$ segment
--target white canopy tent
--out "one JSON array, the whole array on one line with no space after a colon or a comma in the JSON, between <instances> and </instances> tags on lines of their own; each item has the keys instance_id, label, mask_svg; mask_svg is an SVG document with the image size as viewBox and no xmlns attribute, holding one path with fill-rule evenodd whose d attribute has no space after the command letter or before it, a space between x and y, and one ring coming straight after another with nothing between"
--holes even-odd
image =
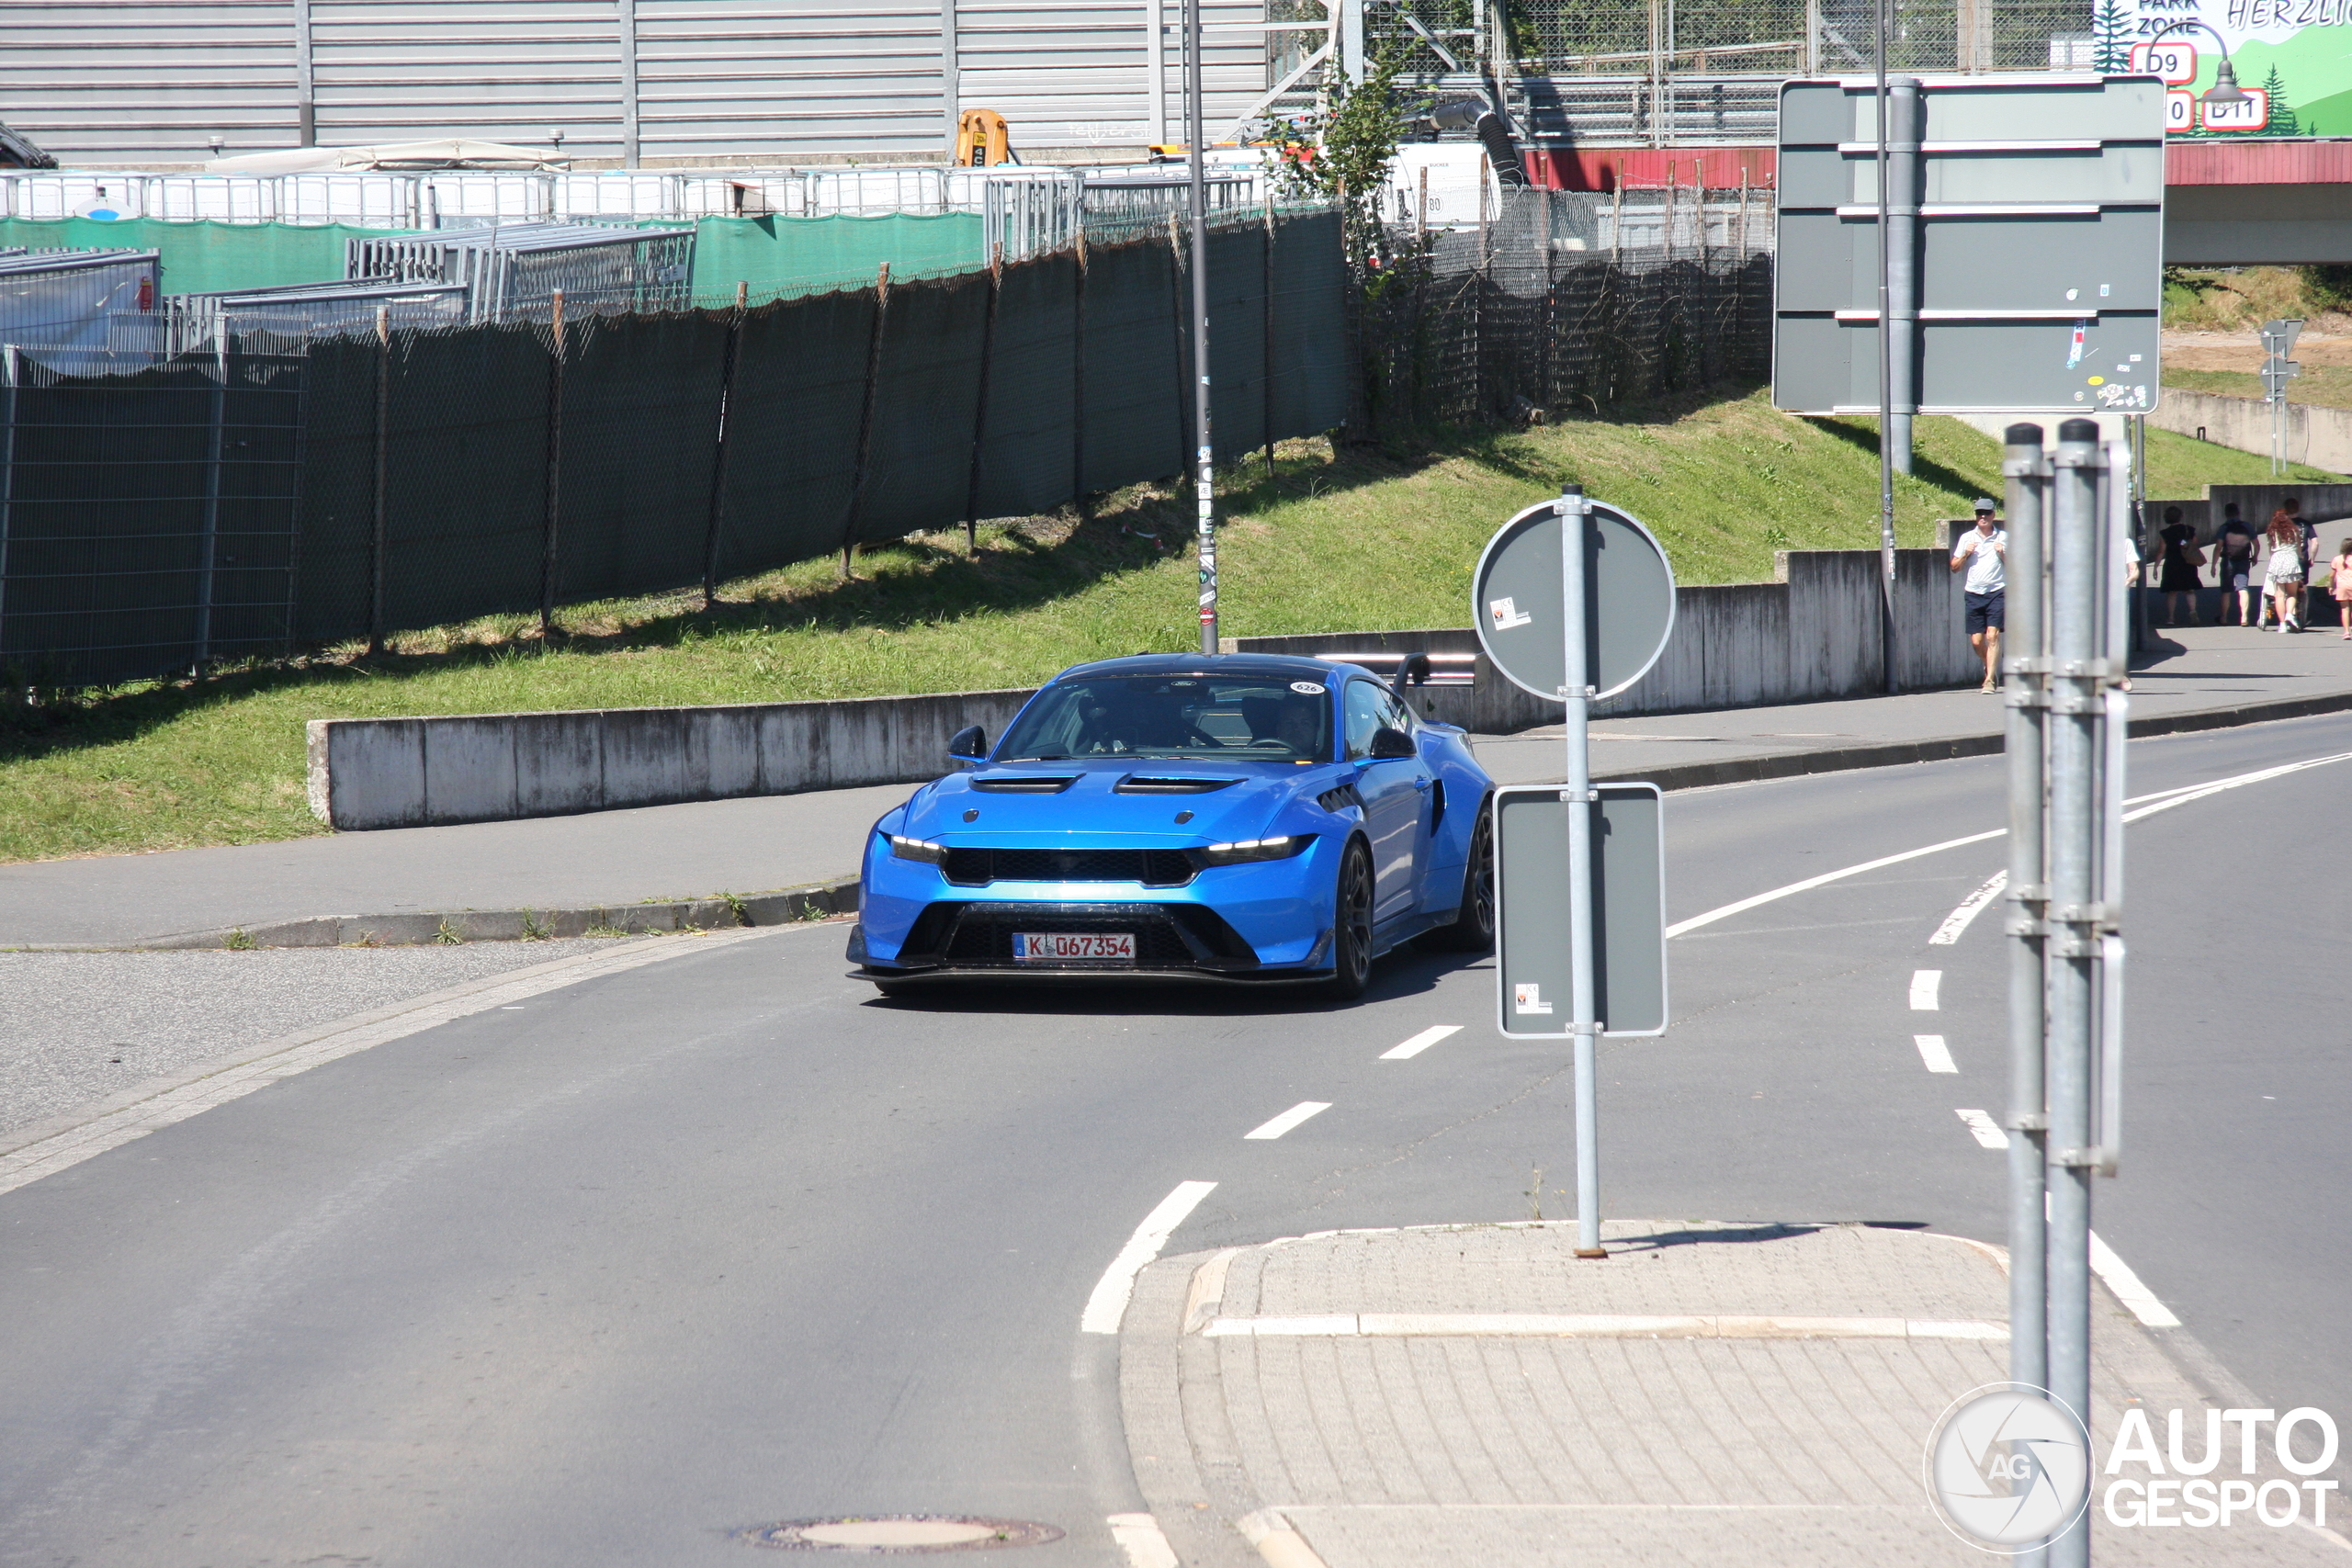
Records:
<instances>
[{"instance_id":1,"label":"white canopy tent","mask_svg":"<svg viewBox=\"0 0 2352 1568\"><path fill-rule=\"evenodd\" d=\"M310 147L246 154L214 160L203 166L206 173L266 175L337 171L422 171L442 169L480 169L514 171L561 171L569 162L561 153L465 138L444 138L408 142L350 147Z\"/></svg>"}]
</instances>

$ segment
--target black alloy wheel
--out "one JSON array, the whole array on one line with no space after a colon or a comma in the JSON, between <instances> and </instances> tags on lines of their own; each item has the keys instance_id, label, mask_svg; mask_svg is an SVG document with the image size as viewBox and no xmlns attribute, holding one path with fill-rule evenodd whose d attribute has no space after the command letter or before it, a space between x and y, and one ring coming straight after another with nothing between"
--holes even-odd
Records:
<instances>
[{"instance_id":1,"label":"black alloy wheel","mask_svg":"<svg viewBox=\"0 0 2352 1568\"><path fill-rule=\"evenodd\" d=\"M1329 985L1329 993L1339 1000L1355 1000L1367 989L1372 967L1374 879L1370 855L1361 840L1350 843L1340 868L1334 908L1333 957L1335 971Z\"/></svg>"},{"instance_id":2,"label":"black alloy wheel","mask_svg":"<svg viewBox=\"0 0 2352 1568\"><path fill-rule=\"evenodd\" d=\"M1483 953L1492 949L1496 932L1496 881L1493 829L1493 806L1491 798L1482 803L1469 848L1460 908L1455 921L1430 932L1430 945L1444 950Z\"/></svg>"}]
</instances>

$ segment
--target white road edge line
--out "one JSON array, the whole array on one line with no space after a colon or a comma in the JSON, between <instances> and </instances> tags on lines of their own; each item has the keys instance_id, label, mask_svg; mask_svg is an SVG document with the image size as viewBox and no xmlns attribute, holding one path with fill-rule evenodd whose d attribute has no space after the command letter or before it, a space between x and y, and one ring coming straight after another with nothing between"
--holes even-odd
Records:
<instances>
[{"instance_id":1,"label":"white road edge line","mask_svg":"<svg viewBox=\"0 0 2352 1568\"><path fill-rule=\"evenodd\" d=\"M1507 1314L1361 1314L1288 1317L1215 1318L1202 1331L1205 1337L1514 1337L1612 1338L1920 1338L1992 1341L2008 1338L2007 1324L1984 1320L1914 1320L1898 1317L1726 1314L1655 1315Z\"/></svg>"},{"instance_id":2,"label":"white road edge line","mask_svg":"<svg viewBox=\"0 0 2352 1568\"><path fill-rule=\"evenodd\" d=\"M1172 1233L1217 1184L1213 1181L1187 1180L1179 1184L1145 1219L1105 1271L1092 1292L1081 1315L1080 1332L1117 1335L1137 1273L1157 1257Z\"/></svg>"},{"instance_id":3,"label":"white road edge line","mask_svg":"<svg viewBox=\"0 0 2352 1568\"><path fill-rule=\"evenodd\" d=\"M1447 1024L1430 1027L1381 1055L1380 1060L1403 1060L1414 1057L1430 1046L1460 1032L1463 1026Z\"/></svg>"},{"instance_id":4,"label":"white road edge line","mask_svg":"<svg viewBox=\"0 0 2352 1568\"><path fill-rule=\"evenodd\" d=\"M1181 1568L1180 1561L1150 1513L1126 1513L1108 1516L1106 1520L1115 1543L1122 1549L1130 1568Z\"/></svg>"},{"instance_id":5,"label":"white road edge line","mask_svg":"<svg viewBox=\"0 0 2352 1568\"><path fill-rule=\"evenodd\" d=\"M2089 1233L2089 1260L2091 1267L2116 1297L2144 1325L2153 1327L2180 1326L2180 1321L2096 1233Z\"/></svg>"},{"instance_id":6,"label":"white road edge line","mask_svg":"<svg viewBox=\"0 0 2352 1568\"><path fill-rule=\"evenodd\" d=\"M1982 1146L1990 1149L2007 1149L2010 1144L2007 1134L1985 1111L1979 1109L1956 1109L1955 1113Z\"/></svg>"},{"instance_id":7,"label":"white road edge line","mask_svg":"<svg viewBox=\"0 0 2352 1568\"><path fill-rule=\"evenodd\" d=\"M1909 1006L1914 1010L1939 1010L1939 987L1943 971L1922 969L1915 971L1909 987Z\"/></svg>"},{"instance_id":8,"label":"white road edge line","mask_svg":"<svg viewBox=\"0 0 2352 1568\"><path fill-rule=\"evenodd\" d=\"M1928 1072L1955 1075L1958 1070L1943 1036L1935 1034L1916 1034L1913 1039Z\"/></svg>"},{"instance_id":9,"label":"white road edge line","mask_svg":"<svg viewBox=\"0 0 2352 1568\"><path fill-rule=\"evenodd\" d=\"M1244 1134L1246 1140L1276 1140L1314 1116L1331 1108L1330 1102L1304 1101Z\"/></svg>"},{"instance_id":10,"label":"white road edge line","mask_svg":"<svg viewBox=\"0 0 2352 1568\"><path fill-rule=\"evenodd\" d=\"M165 1127L320 1066L471 1015L505 1009L511 998L526 998L665 960L804 928L785 925L691 937L663 936L494 976L345 1017L225 1055L101 1101L82 1120L39 1124L49 1129L0 1150L0 1195L13 1190Z\"/></svg>"},{"instance_id":11,"label":"white road edge line","mask_svg":"<svg viewBox=\"0 0 2352 1568\"><path fill-rule=\"evenodd\" d=\"M2004 870L1996 874L1953 909L1939 925L1928 940L1930 945L1954 945L1982 910L2007 890L2008 873Z\"/></svg>"},{"instance_id":12,"label":"white road edge line","mask_svg":"<svg viewBox=\"0 0 2352 1568\"><path fill-rule=\"evenodd\" d=\"M2006 837L2006 828L1939 842L1830 872L1744 898L1667 927L1665 934L1669 939L1770 902L1861 874L1948 850ZM2156 803L2125 814L2127 822L2216 793L2269 780L2309 768L2352 760L2351 751L2278 766L2135 799Z\"/></svg>"}]
</instances>

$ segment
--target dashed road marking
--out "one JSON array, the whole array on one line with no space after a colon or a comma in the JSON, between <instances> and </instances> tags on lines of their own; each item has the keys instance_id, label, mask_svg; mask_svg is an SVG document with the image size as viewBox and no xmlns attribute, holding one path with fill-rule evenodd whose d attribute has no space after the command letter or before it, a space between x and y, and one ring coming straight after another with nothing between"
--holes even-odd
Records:
<instances>
[{"instance_id":1,"label":"dashed road marking","mask_svg":"<svg viewBox=\"0 0 2352 1568\"><path fill-rule=\"evenodd\" d=\"M1909 1006L1914 1010L1939 1010L1939 988L1942 970L1916 970L1909 987Z\"/></svg>"},{"instance_id":2,"label":"dashed road marking","mask_svg":"<svg viewBox=\"0 0 2352 1568\"><path fill-rule=\"evenodd\" d=\"M2006 1149L2009 1144L2008 1135L1985 1111L1979 1109L1958 1109L1955 1112L1981 1145L1989 1149Z\"/></svg>"},{"instance_id":3,"label":"dashed road marking","mask_svg":"<svg viewBox=\"0 0 2352 1568\"><path fill-rule=\"evenodd\" d=\"M2116 1297L2145 1325L2154 1327L2178 1327L2181 1322L2095 1232L2089 1233L2089 1264Z\"/></svg>"},{"instance_id":4,"label":"dashed road marking","mask_svg":"<svg viewBox=\"0 0 2352 1568\"><path fill-rule=\"evenodd\" d=\"M1330 1102L1306 1101L1298 1104L1244 1134L1245 1140L1276 1140L1314 1116L1330 1108Z\"/></svg>"},{"instance_id":5,"label":"dashed road marking","mask_svg":"<svg viewBox=\"0 0 2352 1568\"><path fill-rule=\"evenodd\" d=\"M1958 1070L1943 1036L1933 1034L1916 1034L1913 1039L1928 1070L1932 1073L1955 1074Z\"/></svg>"},{"instance_id":6,"label":"dashed road marking","mask_svg":"<svg viewBox=\"0 0 2352 1568\"><path fill-rule=\"evenodd\" d=\"M1171 1234L1217 1184L1214 1181L1192 1180L1180 1183L1146 1218L1110 1265L1091 1292L1081 1315L1081 1333L1117 1334L1137 1274L1160 1253Z\"/></svg>"},{"instance_id":7,"label":"dashed road marking","mask_svg":"<svg viewBox=\"0 0 2352 1568\"><path fill-rule=\"evenodd\" d=\"M1432 1045L1461 1031L1463 1025L1433 1025L1383 1054L1379 1060L1401 1060L1412 1058Z\"/></svg>"},{"instance_id":8,"label":"dashed road marking","mask_svg":"<svg viewBox=\"0 0 2352 1568\"><path fill-rule=\"evenodd\" d=\"M2005 870L1996 874L1974 891L1951 912L1929 938L1929 945L1954 945L1981 911L2007 890L2008 873Z\"/></svg>"}]
</instances>

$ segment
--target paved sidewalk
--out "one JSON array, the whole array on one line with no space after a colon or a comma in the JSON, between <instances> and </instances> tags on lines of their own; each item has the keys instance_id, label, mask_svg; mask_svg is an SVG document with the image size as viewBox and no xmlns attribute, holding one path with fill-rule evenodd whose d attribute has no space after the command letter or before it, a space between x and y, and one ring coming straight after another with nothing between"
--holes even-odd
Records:
<instances>
[{"instance_id":1,"label":"paved sidewalk","mask_svg":"<svg viewBox=\"0 0 2352 1568\"><path fill-rule=\"evenodd\" d=\"M308 931L282 931L269 942L349 942L369 929L387 943L431 940L440 912L481 912L452 923L470 937L520 936L520 911L571 911L551 932L568 936L608 919L651 931L733 920L712 896L797 887L854 875L864 829L911 787L891 785L505 822L362 832L256 845L0 866L0 945L157 945L175 936L315 922ZM1970 690L1602 721L1594 729L1594 771L1602 777L1653 777L1672 787L1997 750L2003 711L1999 699ZM2352 646L2328 632L2292 637L2213 627L2187 629L2135 675L2134 713L2138 723L2243 723L2274 703L2352 705ZM1557 727L1477 741L1479 755L1502 783L1541 782L1563 776ZM777 903L759 919L792 919L804 911Z\"/></svg>"},{"instance_id":2,"label":"paved sidewalk","mask_svg":"<svg viewBox=\"0 0 2352 1568\"><path fill-rule=\"evenodd\" d=\"M1964 1392L2007 1379L2007 1279L1998 1249L1937 1235L1851 1225L1623 1222L1605 1226L1606 1261L1576 1259L1573 1224L1541 1224L1336 1233L1159 1261L1142 1273L1122 1329L1120 1392L1139 1488L1181 1562L1217 1568L1431 1568L1436 1565L1600 1568L1620 1564L1982 1564L1986 1555L1956 1538L1928 1507L1920 1475L1924 1446L1941 1411ZM2153 1413L2159 1439L2175 1407L2200 1427L2206 1401L2155 1342L2103 1289L2095 1300L2094 1449L2102 1459L2132 1402ZM2225 1529L2124 1529L2097 1520L2094 1560L2103 1563L2346 1563L2352 1547L2305 1527L2267 1528L2247 1517Z\"/></svg>"}]
</instances>

